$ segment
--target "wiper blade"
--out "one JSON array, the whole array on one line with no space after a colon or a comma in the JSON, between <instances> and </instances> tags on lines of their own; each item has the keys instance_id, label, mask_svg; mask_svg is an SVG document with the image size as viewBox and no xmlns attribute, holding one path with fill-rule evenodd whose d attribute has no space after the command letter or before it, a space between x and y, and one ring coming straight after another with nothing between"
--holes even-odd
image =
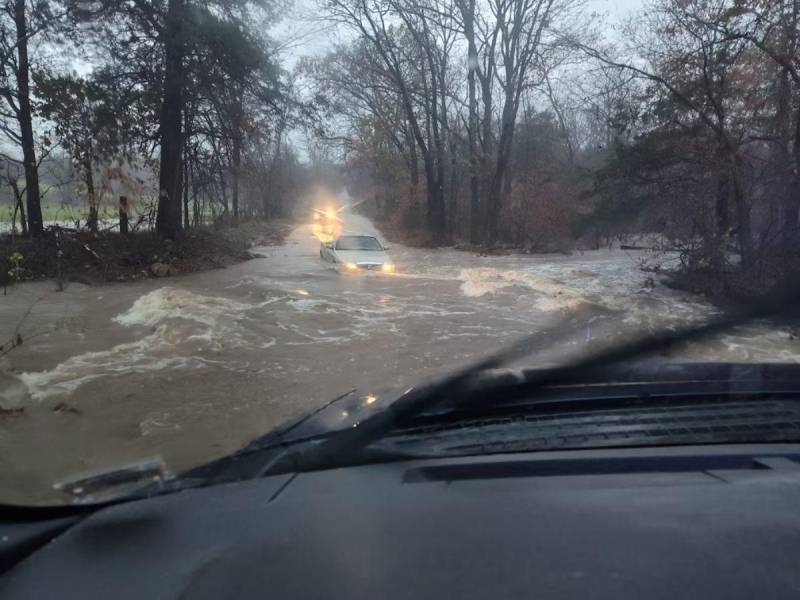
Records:
<instances>
[{"instance_id":1,"label":"wiper blade","mask_svg":"<svg viewBox=\"0 0 800 600\"><path fill-rule=\"evenodd\" d=\"M67 497L69 504L92 504L135 494L143 489L159 484L172 477L161 457L157 457L117 467L111 469L58 482L53 487Z\"/></svg>"},{"instance_id":2,"label":"wiper blade","mask_svg":"<svg viewBox=\"0 0 800 600\"><path fill-rule=\"evenodd\" d=\"M391 432L398 424L411 418L448 397L464 402L470 400L471 394L468 384L479 372L500 367L528 355L556 332L562 331L569 318L553 328L526 337L504 350L455 373L433 385L410 390L380 413L366 419L352 428L338 433L319 445L291 449L291 463L295 471L325 469L351 461L369 444ZM673 348L689 341L708 337L744 323L767 318L795 316L800 315L800 293L794 290L746 306L698 326L691 326L647 336L615 348L593 353L570 364L540 370L521 382L502 380L494 388L480 387L480 397L485 398L502 393L507 398L530 396L553 384L566 383L590 373L630 359L638 359Z\"/></svg>"}]
</instances>

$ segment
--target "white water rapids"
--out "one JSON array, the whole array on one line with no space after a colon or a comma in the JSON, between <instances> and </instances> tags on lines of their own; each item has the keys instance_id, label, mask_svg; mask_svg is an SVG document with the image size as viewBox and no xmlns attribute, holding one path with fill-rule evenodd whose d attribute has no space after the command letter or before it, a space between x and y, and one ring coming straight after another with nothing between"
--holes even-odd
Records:
<instances>
[{"instance_id":1,"label":"white water rapids","mask_svg":"<svg viewBox=\"0 0 800 600\"><path fill-rule=\"evenodd\" d=\"M264 257L223 270L167 279L94 287L73 284L58 294L48 282L14 287L0 304L2 331L12 331L22 314L33 304L22 331L26 343L0 361L0 408L25 410L21 415L0 420L0 488L39 489L61 475L158 454L178 469L233 450L282 422L353 388L376 394L402 389L487 355L521 337L566 319L562 343L546 347L523 363L529 366L547 364L595 345L707 318L716 312L706 301L662 286L655 275L640 270L641 261L669 261L671 257L611 250L559 255L480 256L451 249L420 250L389 243L398 274L338 273L319 259L319 245L308 226L299 226L283 246L258 249ZM708 341L696 342L669 360L800 361L800 346L787 331L754 324ZM370 221L358 215L346 215L347 231L376 233Z\"/></svg>"}]
</instances>

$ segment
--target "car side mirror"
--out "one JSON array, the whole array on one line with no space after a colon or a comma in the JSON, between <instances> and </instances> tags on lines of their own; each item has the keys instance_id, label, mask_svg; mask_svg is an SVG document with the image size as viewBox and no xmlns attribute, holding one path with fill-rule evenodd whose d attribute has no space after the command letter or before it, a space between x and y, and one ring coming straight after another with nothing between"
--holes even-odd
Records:
<instances>
[{"instance_id":1,"label":"car side mirror","mask_svg":"<svg viewBox=\"0 0 800 600\"><path fill-rule=\"evenodd\" d=\"M391 248L387 246L384 246L383 249L385 251L387 251Z\"/></svg>"}]
</instances>

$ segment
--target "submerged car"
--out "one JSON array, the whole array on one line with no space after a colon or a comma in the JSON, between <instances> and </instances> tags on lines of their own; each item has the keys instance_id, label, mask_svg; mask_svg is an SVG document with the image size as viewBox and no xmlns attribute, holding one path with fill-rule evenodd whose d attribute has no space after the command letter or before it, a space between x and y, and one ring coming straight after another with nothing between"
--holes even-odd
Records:
<instances>
[{"instance_id":1,"label":"submerged car","mask_svg":"<svg viewBox=\"0 0 800 600\"><path fill-rule=\"evenodd\" d=\"M344 235L333 241L320 243L320 257L324 260L331 262L339 267L348 271L374 270L392 274L396 269L395 265L391 260L386 249L375 236L364 234L350 234Z\"/></svg>"}]
</instances>

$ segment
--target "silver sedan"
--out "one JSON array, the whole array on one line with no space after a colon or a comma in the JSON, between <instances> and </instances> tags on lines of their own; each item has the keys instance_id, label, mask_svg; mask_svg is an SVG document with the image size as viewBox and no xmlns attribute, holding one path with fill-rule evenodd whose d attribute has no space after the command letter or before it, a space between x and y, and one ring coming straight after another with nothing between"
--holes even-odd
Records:
<instances>
[{"instance_id":1,"label":"silver sedan","mask_svg":"<svg viewBox=\"0 0 800 600\"><path fill-rule=\"evenodd\" d=\"M374 236L357 234L344 235L333 241L320 244L320 257L324 260L334 263L338 267L350 271L373 270L389 273L395 272L395 266L386 251L387 249Z\"/></svg>"}]
</instances>

